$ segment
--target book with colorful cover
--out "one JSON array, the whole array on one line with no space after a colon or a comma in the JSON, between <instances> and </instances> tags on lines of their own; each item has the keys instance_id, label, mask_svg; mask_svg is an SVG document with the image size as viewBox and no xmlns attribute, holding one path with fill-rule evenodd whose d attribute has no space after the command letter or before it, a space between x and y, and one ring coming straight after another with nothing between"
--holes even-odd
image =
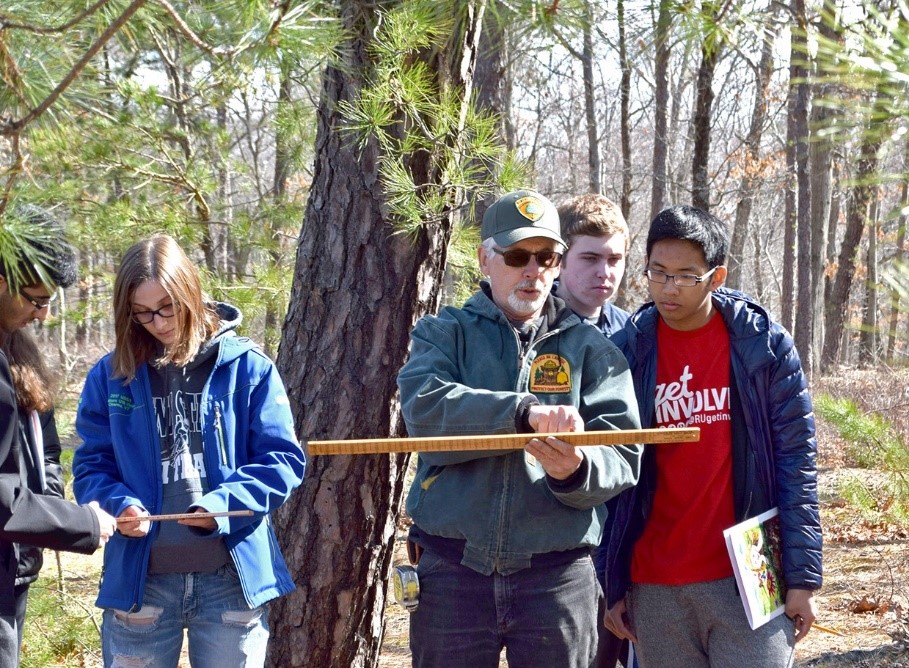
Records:
<instances>
[{"instance_id":1,"label":"book with colorful cover","mask_svg":"<svg viewBox=\"0 0 909 668\"><path fill-rule=\"evenodd\" d=\"M785 587L782 575L781 552L781 537L778 508L774 508L757 516L744 521L724 531L724 536L745 611L751 628L755 629L784 612L785 602Z\"/></svg>"}]
</instances>

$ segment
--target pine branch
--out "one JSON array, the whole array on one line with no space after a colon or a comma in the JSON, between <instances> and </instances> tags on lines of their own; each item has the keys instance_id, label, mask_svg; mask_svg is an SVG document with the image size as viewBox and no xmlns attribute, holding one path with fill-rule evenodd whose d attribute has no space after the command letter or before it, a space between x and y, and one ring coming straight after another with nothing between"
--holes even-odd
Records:
<instances>
[{"instance_id":1,"label":"pine branch","mask_svg":"<svg viewBox=\"0 0 909 668\"><path fill-rule=\"evenodd\" d=\"M57 86L40 104L19 120L0 123L0 136L10 136L16 134L29 123L39 117L50 108L79 75L95 55L144 4L148 0L134 0L124 11L105 31L77 62Z\"/></svg>"}]
</instances>

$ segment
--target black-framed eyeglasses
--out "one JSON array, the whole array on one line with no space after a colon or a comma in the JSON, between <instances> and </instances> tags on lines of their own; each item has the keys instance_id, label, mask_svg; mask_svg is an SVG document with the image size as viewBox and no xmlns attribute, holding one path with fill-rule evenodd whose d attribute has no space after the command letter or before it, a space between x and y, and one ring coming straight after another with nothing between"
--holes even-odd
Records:
<instances>
[{"instance_id":1,"label":"black-framed eyeglasses","mask_svg":"<svg viewBox=\"0 0 909 668\"><path fill-rule=\"evenodd\" d=\"M175 308L173 303L162 306L156 310L136 311L131 313L131 318L135 323L143 325L148 324L153 322L155 316L159 316L166 319L173 317L175 313Z\"/></svg>"},{"instance_id":2,"label":"black-framed eyeglasses","mask_svg":"<svg viewBox=\"0 0 909 668\"><path fill-rule=\"evenodd\" d=\"M39 311L48 308L49 305L56 300L58 292L55 292L45 298L34 297L21 290L19 294L23 299L33 306L35 310Z\"/></svg>"},{"instance_id":3,"label":"black-framed eyeglasses","mask_svg":"<svg viewBox=\"0 0 909 668\"><path fill-rule=\"evenodd\" d=\"M498 248L492 248L493 252L502 256L507 266L524 268L529 264L531 256L534 258L538 266L545 268L551 268L559 266L562 259L562 253L551 250L543 250L535 252L531 252L523 249L513 249L505 251Z\"/></svg>"},{"instance_id":4,"label":"black-framed eyeglasses","mask_svg":"<svg viewBox=\"0 0 909 668\"><path fill-rule=\"evenodd\" d=\"M658 270L646 269L644 273L649 281L660 284L665 284L671 281L678 287L693 287L703 282L712 274L716 271L717 267L714 267L704 274L699 276L692 274L670 274Z\"/></svg>"}]
</instances>

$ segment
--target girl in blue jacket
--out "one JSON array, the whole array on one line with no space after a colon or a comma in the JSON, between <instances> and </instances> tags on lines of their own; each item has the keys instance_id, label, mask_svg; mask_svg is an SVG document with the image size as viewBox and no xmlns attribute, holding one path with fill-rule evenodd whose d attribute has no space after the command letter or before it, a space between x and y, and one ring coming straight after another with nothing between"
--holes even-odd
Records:
<instances>
[{"instance_id":1,"label":"girl in blue jacket","mask_svg":"<svg viewBox=\"0 0 909 668\"><path fill-rule=\"evenodd\" d=\"M129 248L117 272L114 288L115 349L90 370L81 398L75 426L83 443L74 456L74 492L81 502L95 501L120 520L119 532L107 546L97 606L104 608L102 639L104 664L176 668L186 629L190 662L195 668L263 665L269 631L265 603L294 589L270 523L270 513L284 502L301 481L305 465L283 384L272 362L250 341L234 334L241 316L235 307L205 300L197 268L170 236L156 235ZM142 519L150 514L252 511L252 515L235 515L157 522Z\"/></svg>"}]
</instances>

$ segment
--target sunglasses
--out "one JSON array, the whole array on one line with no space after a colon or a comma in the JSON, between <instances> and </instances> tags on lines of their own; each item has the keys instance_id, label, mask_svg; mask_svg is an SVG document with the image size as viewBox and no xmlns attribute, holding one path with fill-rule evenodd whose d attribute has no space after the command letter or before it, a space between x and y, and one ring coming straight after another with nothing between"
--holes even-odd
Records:
<instances>
[{"instance_id":1,"label":"sunglasses","mask_svg":"<svg viewBox=\"0 0 909 668\"><path fill-rule=\"evenodd\" d=\"M545 268L551 268L559 266L562 258L562 253L551 250L544 250L533 252L521 249L515 249L504 251L497 248L492 248L493 252L502 256L506 265L512 267L518 267L522 268L528 265L532 256L534 258L538 266Z\"/></svg>"}]
</instances>

